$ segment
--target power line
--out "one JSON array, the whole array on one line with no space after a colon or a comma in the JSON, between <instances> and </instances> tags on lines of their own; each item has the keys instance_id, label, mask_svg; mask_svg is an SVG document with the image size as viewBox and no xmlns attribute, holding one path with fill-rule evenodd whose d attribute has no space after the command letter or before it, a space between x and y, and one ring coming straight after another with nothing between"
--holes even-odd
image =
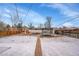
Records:
<instances>
[{"instance_id":1,"label":"power line","mask_svg":"<svg viewBox=\"0 0 79 59\"><path fill-rule=\"evenodd\" d=\"M16 12L17 20L20 21L19 16L18 9L16 3L14 4Z\"/></svg>"},{"instance_id":2,"label":"power line","mask_svg":"<svg viewBox=\"0 0 79 59\"><path fill-rule=\"evenodd\" d=\"M31 3L27 11L26 16L27 16L32 8L32 4Z\"/></svg>"},{"instance_id":3,"label":"power line","mask_svg":"<svg viewBox=\"0 0 79 59\"><path fill-rule=\"evenodd\" d=\"M69 19L65 21L64 22L57 25L58 26L59 26L67 22L73 21L74 19L79 18L79 16L75 17L71 19Z\"/></svg>"},{"instance_id":4,"label":"power line","mask_svg":"<svg viewBox=\"0 0 79 59\"><path fill-rule=\"evenodd\" d=\"M26 16L27 16L29 12L32 8L32 4L30 4L29 8L28 8Z\"/></svg>"}]
</instances>

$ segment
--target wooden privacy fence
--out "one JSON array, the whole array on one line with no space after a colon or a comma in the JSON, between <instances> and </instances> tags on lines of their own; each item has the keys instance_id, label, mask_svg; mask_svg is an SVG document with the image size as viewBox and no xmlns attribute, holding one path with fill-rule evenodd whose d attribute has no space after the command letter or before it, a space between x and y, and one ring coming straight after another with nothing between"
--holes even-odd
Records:
<instances>
[{"instance_id":1,"label":"wooden privacy fence","mask_svg":"<svg viewBox=\"0 0 79 59\"><path fill-rule=\"evenodd\" d=\"M0 37L5 36L7 36L17 34L21 33L21 31L3 31L5 32L0 32Z\"/></svg>"},{"instance_id":2,"label":"wooden privacy fence","mask_svg":"<svg viewBox=\"0 0 79 59\"><path fill-rule=\"evenodd\" d=\"M0 37L5 36L13 35L22 33L23 31L25 35L31 35L32 33L28 30L25 31L21 30L14 30L12 31L6 31L0 32Z\"/></svg>"}]
</instances>

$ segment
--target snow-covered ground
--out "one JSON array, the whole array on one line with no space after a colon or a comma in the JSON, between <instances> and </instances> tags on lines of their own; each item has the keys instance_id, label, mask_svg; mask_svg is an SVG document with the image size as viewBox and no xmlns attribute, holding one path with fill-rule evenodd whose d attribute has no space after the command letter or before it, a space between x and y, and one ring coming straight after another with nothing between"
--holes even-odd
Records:
<instances>
[{"instance_id":1,"label":"snow-covered ground","mask_svg":"<svg viewBox=\"0 0 79 59\"><path fill-rule=\"evenodd\" d=\"M35 47L36 45L36 41L37 37L31 36L10 36L8 37L0 38L0 55L3 56L1 55L8 56L33 56L34 54Z\"/></svg>"},{"instance_id":2,"label":"snow-covered ground","mask_svg":"<svg viewBox=\"0 0 79 59\"><path fill-rule=\"evenodd\" d=\"M47 38L41 38L41 42L43 54L45 57L46 55L53 56L79 56L79 39L72 38L64 36L65 37L61 37Z\"/></svg>"},{"instance_id":3,"label":"snow-covered ground","mask_svg":"<svg viewBox=\"0 0 79 59\"><path fill-rule=\"evenodd\" d=\"M36 44L37 38L37 36L23 36L19 35L21 36L17 35L13 35L15 36L4 37L0 38L0 56L34 56L35 54L34 55L35 51ZM65 36L60 36L58 37L47 38L47 37L40 38L41 41L42 53L43 56L79 56L79 39L67 37Z\"/></svg>"}]
</instances>

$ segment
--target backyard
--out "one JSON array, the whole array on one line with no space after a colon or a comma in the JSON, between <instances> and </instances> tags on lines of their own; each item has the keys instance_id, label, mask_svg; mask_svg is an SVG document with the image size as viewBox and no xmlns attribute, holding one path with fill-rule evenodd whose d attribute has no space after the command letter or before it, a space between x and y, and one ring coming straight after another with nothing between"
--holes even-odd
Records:
<instances>
[{"instance_id":1,"label":"backyard","mask_svg":"<svg viewBox=\"0 0 79 59\"><path fill-rule=\"evenodd\" d=\"M0 38L0 55L3 56L34 56L35 54L35 49L36 51L35 47L36 49L37 36L34 36L30 35L32 36L18 35L11 35L13 36L9 36ZM42 56L73 56L71 55L75 56L78 56L79 54L78 50L79 52L79 39L72 38L64 36L59 36L61 37L49 37L51 38L45 37L40 37L41 45L40 44L41 48ZM39 50L39 47L38 48ZM39 55L39 52L38 53Z\"/></svg>"}]
</instances>

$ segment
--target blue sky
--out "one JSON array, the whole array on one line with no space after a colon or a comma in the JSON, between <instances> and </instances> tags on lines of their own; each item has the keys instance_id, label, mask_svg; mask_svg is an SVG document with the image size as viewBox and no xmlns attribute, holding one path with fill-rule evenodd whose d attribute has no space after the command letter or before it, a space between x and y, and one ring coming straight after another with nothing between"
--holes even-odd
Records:
<instances>
[{"instance_id":1,"label":"blue sky","mask_svg":"<svg viewBox=\"0 0 79 59\"><path fill-rule=\"evenodd\" d=\"M75 3L72 3L68 4L70 3L65 4L59 3L61 4L56 3L52 3L48 4L44 3L46 4L42 3L17 3L16 5L17 5L19 16L22 20L23 21L23 25L28 25L29 23L33 23L33 25L37 27L39 24L44 24L46 20L47 15L48 16L51 16L52 18L52 26L56 27L55 26L57 27L60 26L75 27L73 26L78 27L79 27L79 18L76 18L74 17L78 17L79 15L79 4ZM12 25L11 18L11 16L9 15L15 16L16 12L15 9L15 5L14 4L8 3L10 4L6 3L7 4L3 3L5 4L0 4L0 17L1 15L0 20L8 24ZM66 21L70 19L73 19L72 20L68 22L69 21ZM74 21L73 18L75 18ZM28 9L30 8L30 10ZM29 13L28 11L29 10ZM62 25L59 25L60 24Z\"/></svg>"}]
</instances>

